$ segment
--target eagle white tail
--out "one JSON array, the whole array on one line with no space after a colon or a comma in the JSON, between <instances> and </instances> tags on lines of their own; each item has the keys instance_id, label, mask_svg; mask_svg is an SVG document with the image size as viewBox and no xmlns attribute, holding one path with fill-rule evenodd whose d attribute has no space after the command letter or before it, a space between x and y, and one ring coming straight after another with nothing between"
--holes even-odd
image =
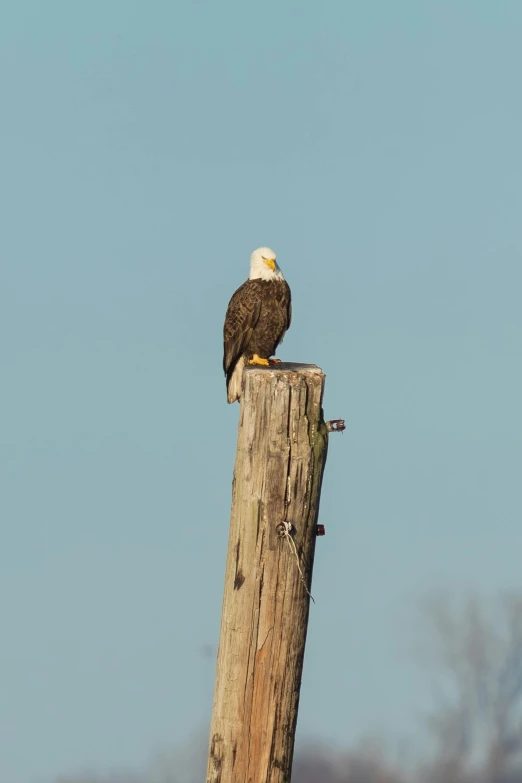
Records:
<instances>
[{"instance_id":1,"label":"eagle white tail","mask_svg":"<svg viewBox=\"0 0 522 783\"><path fill-rule=\"evenodd\" d=\"M245 365L245 357L241 356L238 360L228 383L227 390L227 395L228 403L232 403L241 398L243 372Z\"/></svg>"}]
</instances>

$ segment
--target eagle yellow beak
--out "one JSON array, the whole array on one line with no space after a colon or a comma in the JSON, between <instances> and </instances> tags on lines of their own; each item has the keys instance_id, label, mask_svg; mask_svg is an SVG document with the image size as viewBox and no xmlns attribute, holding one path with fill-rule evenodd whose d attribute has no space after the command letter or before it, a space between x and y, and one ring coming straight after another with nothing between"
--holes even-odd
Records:
<instances>
[{"instance_id":1,"label":"eagle yellow beak","mask_svg":"<svg viewBox=\"0 0 522 783\"><path fill-rule=\"evenodd\" d=\"M273 271L275 271L275 263L274 259L267 259L263 257L262 258L262 259L267 266Z\"/></svg>"}]
</instances>

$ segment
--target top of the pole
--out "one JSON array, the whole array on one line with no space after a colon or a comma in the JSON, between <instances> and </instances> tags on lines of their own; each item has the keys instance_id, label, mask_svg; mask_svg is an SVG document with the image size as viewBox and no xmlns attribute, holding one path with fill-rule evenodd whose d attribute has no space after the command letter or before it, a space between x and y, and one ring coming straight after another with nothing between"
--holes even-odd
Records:
<instances>
[{"instance_id":1,"label":"top of the pole","mask_svg":"<svg viewBox=\"0 0 522 783\"><path fill-rule=\"evenodd\" d=\"M300 373L322 375L324 374L321 368L313 364L298 363L292 362L278 362L267 367L258 365L247 365L244 370L248 373L268 373L274 376L291 373Z\"/></svg>"}]
</instances>

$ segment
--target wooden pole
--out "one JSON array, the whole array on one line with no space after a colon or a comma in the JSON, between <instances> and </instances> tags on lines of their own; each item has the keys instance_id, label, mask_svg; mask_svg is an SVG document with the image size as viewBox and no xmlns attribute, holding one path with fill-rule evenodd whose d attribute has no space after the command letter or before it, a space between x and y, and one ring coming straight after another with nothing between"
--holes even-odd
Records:
<instances>
[{"instance_id":1,"label":"wooden pole","mask_svg":"<svg viewBox=\"0 0 522 783\"><path fill-rule=\"evenodd\" d=\"M325 377L320 369L312 365L282 364L268 368L250 367L245 370L233 484L233 495L207 776L207 783L286 783L290 781L308 617L313 564L322 476L326 459L328 434L321 407ZM296 551L285 532L284 522L290 523Z\"/></svg>"}]
</instances>

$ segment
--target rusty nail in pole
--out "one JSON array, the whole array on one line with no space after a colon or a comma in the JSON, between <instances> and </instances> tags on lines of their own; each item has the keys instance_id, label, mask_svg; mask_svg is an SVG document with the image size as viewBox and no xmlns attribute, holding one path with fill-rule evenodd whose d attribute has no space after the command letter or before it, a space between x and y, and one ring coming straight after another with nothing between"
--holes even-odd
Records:
<instances>
[{"instance_id":1,"label":"rusty nail in pole","mask_svg":"<svg viewBox=\"0 0 522 783\"><path fill-rule=\"evenodd\" d=\"M316 530L317 537L318 536L324 536L325 534L325 526L322 524L318 524Z\"/></svg>"},{"instance_id":2,"label":"rusty nail in pole","mask_svg":"<svg viewBox=\"0 0 522 783\"><path fill-rule=\"evenodd\" d=\"M330 420L326 422L326 427L328 432L343 432L345 429L345 421L341 419L336 419L334 420Z\"/></svg>"}]
</instances>

